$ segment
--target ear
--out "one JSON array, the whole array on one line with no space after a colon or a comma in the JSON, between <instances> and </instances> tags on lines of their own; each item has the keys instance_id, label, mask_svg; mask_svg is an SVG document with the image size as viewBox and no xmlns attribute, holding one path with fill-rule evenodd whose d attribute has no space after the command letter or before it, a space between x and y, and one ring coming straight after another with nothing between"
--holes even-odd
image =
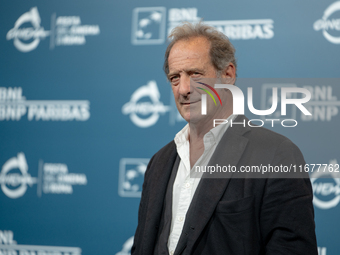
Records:
<instances>
[{"instance_id":1,"label":"ear","mask_svg":"<svg viewBox=\"0 0 340 255\"><path fill-rule=\"evenodd\" d=\"M226 68L224 69L222 73L222 77L225 78L229 85L230 84L235 84L236 76L236 69L233 63L230 62Z\"/></svg>"}]
</instances>

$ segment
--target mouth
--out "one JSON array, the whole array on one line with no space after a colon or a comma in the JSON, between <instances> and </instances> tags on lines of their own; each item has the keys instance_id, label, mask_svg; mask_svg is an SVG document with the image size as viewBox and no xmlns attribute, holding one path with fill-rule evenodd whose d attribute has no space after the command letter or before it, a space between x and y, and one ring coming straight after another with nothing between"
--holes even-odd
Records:
<instances>
[{"instance_id":1,"label":"mouth","mask_svg":"<svg viewBox=\"0 0 340 255\"><path fill-rule=\"evenodd\" d=\"M190 105L195 104L201 101L195 101L193 102L181 102L181 105Z\"/></svg>"}]
</instances>

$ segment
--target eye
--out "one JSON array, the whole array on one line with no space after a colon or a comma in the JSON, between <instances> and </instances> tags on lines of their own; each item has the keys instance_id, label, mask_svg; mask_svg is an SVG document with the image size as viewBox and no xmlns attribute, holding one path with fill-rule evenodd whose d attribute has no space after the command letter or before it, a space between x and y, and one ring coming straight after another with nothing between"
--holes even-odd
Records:
<instances>
[{"instance_id":1,"label":"eye","mask_svg":"<svg viewBox=\"0 0 340 255\"><path fill-rule=\"evenodd\" d=\"M199 72L194 72L190 75L193 77L197 77L201 76L201 73Z\"/></svg>"},{"instance_id":2,"label":"eye","mask_svg":"<svg viewBox=\"0 0 340 255\"><path fill-rule=\"evenodd\" d=\"M179 80L179 76L177 75L173 75L175 76L171 76L169 79L171 83L171 84L176 85L177 84Z\"/></svg>"}]
</instances>

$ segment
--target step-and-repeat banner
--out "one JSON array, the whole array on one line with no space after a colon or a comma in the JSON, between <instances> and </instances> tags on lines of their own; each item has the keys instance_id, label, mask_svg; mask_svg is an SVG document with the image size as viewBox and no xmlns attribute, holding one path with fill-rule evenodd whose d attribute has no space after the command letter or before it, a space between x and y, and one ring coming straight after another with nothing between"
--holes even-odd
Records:
<instances>
[{"instance_id":1,"label":"step-and-repeat banner","mask_svg":"<svg viewBox=\"0 0 340 255\"><path fill-rule=\"evenodd\" d=\"M287 109L287 119L296 119L297 126L291 127L280 121L275 124L264 122L264 126L288 137L299 146L309 164L337 165L340 161L339 145L340 101L339 72L340 62L340 1L329 0L317 1L263 1L175 1L64 1L2 1L0 12L0 172L0 202L1 206L0 229L0 254L13 255L81 255L104 254L129 255L135 229L144 173L148 162L154 153L174 138L175 134L186 124L177 111L170 87L162 70L168 35L172 28L184 21L196 22L202 19L228 36L236 49L239 83L245 95L247 87L254 87L254 104L257 109L269 109L272 102L272 88L293 87L307 88L311 93L311 100L305 105L313 116L302 115L299 108L292 106ZM340 178L325 178L319 173L311 173L313 188L317 238L320 255L340 255ZM281 118L279 113L273 113L274 118ZM248 117L253 118L248 110Z\"/></svg>"}]
</instances>

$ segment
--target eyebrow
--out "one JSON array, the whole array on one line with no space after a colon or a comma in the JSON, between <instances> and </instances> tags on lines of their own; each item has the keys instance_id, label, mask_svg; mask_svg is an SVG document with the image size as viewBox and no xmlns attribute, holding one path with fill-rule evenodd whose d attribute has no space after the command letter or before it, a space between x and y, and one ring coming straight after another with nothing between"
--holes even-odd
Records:
<instances>
[{"instance_id":1,"label":"eyebrow","mask_svg":"<svg viewBox=\"0 0 340 255\"><path fill-rule=\"evenodd\" d=\"M186 69L179 71L175 70L177 71L170 72L167 76L168 80L170 79L170 76L172 76L184 71L185 73L200 72L204 73L206 72L202 69L198 68L189 68L191 69Z\"/></svg>"}]
</instances>

